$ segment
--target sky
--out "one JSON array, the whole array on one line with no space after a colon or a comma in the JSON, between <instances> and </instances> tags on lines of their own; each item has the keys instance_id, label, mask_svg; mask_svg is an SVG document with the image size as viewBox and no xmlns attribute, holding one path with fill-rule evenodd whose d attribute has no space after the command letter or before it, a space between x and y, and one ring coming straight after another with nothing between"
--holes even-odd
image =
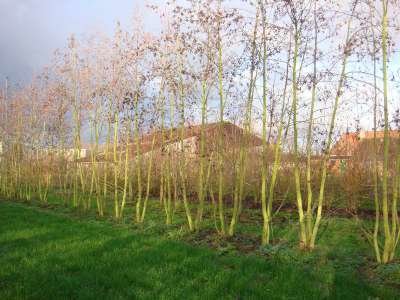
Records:
<instances>
[{"instance_id":1,"label":"sky","mask_svg":"<svg viewBox=\"0 0 400 300\"><path fill-rule=\"evenodd\" d=\"M99 31L112 33L117 21L121 22L122 26L128 26L135 9L145 9L146 0L23 0L0 0L0 82L8 77L10 82L21 83L28 82L32 76L50 62L51 56L55 49L64 47L68 38L72 33L79 37ZM144 18L144 23L149 31L156 30L159 25L156 18Z\"/></svg>"},{"instance_id":2,"label":"sky","mask_svg":"<svg viewBox=\"0 0 400 300\"><path fill-rule=\"evenodd\" d=\"M143 11L145 31L155 32L160 29L159 19L145 8L147 2L162 4L167 0L28 0L0 0L0 88L4 83L7 77L13 86L18 83L25 84L29 82L34 74L40 72L51 60L54 49L65 47L68 38L72 33L79 38L100 31L111 35L118 20L123 27L129 27L133 16L137 10ZM371 128L370 116L362 118L365 112L357 109L357 112L351 111L352 116L347 116L343 126L347 126L348 121L361 116L362 127ZM237 6L243 6L242 0L231 0L230 4ZM399 92L396 88L391 90L397 102ZM394 63L396 71L400 68L400 64Z\"/></svg>"}]
</instances>

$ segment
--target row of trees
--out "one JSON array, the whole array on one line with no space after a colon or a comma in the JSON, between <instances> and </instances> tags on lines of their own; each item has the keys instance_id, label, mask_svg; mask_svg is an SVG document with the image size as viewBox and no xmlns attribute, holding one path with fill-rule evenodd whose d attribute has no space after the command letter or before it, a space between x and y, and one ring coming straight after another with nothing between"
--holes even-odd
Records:
<instances>
[{"instance_id":1,"label":"row of trees","mask_svg":"<svg viewBox=\"0 0 400 300\"><path fill-rule=\"evenodd\" d=\"M56 52L52 63L26 87L11 92L5 88L1 105L1 140L3 145L0 176L0 191L3 196L29 200L36 197L45 203L50 193L62 198L66 204L88 210L95 206L99 217L111 211L116 219L122 219L127 204L134 204L134 222L144 223L149 200L156 195L165 214L166 224L171 224L177 205L182 203L189 231L201 230L209 201L218 233L224 236L234 236L246 200L250 195L259 200L263 222L261 237L262 244L271 244L271 231L274 203L280 194L293 196L298 210L300 248L314 250L326 202L326 190L329 185L329 161L331 148L344 115L359 101L351 96L364 93L365 107L371 108L375 133L381 124L384 129L383 171L379 172L378 143L375 137L373 173L373 198L376 214L375 225L371 233L365 231L375 250L377 262L387 263L393 259L400 235L397 207L397 200L400 189L400 150L394 163L389 161L390 109L395 110L398 104L391 102L388 87L395 87L397 79L388 64L390 56L395 57L396 13L400 7L398 2L365 0L345 1L252 1L235 7L229 2L209 0L168 4L164 7L150 6L151 12L159 15L163 27L159 34L144 32L141 15L134 15L132 28L125 30L118 22L112 38L98 34L82 42L71 36L65 49ZM199 124L198 153L193 157L184 150L187 126ZM234 142L226 136L227 120L241 127ZM286 192L281 191L288 174L293 177ZM260 136L261 145L254 148L253 137L255 133ZM83 160L83 149L89 149L89 156ZM210 126L215 128L216 135L210 135ZM172 142L179 147L166 147Z\"/></svg>"}]
</instances>

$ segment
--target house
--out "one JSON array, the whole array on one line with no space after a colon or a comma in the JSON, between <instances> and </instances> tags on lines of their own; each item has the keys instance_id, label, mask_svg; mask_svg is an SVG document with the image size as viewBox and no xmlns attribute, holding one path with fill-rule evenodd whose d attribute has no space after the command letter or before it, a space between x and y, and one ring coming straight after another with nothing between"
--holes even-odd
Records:
<instances>
[{"instance_id":1,"label":"house","mask_svg":"<svg viewBox=\"0 0 400 300\"><path fill-rule=\"evenodd\" d=\"M344 170L349 162L364 167L371 167L375 156L374 155L375 144L374 137L375 136L374 131L359 131L361 132L346 133L342 135L334 146L332 147L330 159L330 167L334 170ZM389 152L390 156L394 156L397 152L400 140L400 131L389 131ZM376 131L376 145L378 165L381 165L383 160L384 136L384 131Z\"/></svg>"},{"instance_id":2,"label":"house","mask_svg":"<svg viewBox=\"0 0 400 300\"><path fill-rule=\"evenodd\" d=\"M144 157L149 156L151 152L160 154L165 153L179 153L184 152L188 157L195 158L199 156L201 148L201 139L202 125L191 125L183 128L183 133L180 128L167 128L162 131L158 130L140 137L139 146L140 155ZM231 150L237 149L242 141L246 138L246 147L250 148L262 145L262 140L254 134L246 134L244 130L238 126L228 122L224 122L220 128L220 123L210 123L204 125L205 143L205 152L207 155L218 150L218 141L221 127L223 136L223 147L224 152ZM128 144L130 160L136 157L137 149L137 145L134 140ZM96 161L104 161L106 156L104 151L96 156ZM118 153L124 155L126 149L126 145L118 145ZM109 160L113 160L113 154L108 154ZM110 149L112 153L112 146Z\"/></svg>"},{"instance_id":3,"label":"house","mask_svg":"<svg viewBox=\"0 0 400 300\"><path fill-rule=\"evenodd\" d=\"M164 131L157 131L143 136L140 141L140 148L141 154L149 153L153 147L154 151L160 151L166 153L174 153L183 152L189 156L194 157L198 156L201 151L201 143L202 125L193 125L183 128L183 133L180 128L165 129ZM224 151L231 150L238 148L241 142L246 138L246 147L254 147L262 145L262 140L254 134L247 135L243 129L229 122L224 122L220 128L220 123L210 123L204 125L205 145L205 153L209 154L218 150L219 145L218 144L220 129L222 129L223 139L223 145ZM136 155L136 144L133 142L130 146L130 156L133 157ZM154 147L152 145L154 139Z\"/></svg>"},{"instance_id":4,"label":"house","mask_svg":"<svg viewBox=\"0 0 400 300\"><path fill-rule=\"evenodd\" d=\"M74 149L74 148L64 149L63 154L64 158L68 161L71 161L75 160L76 151L78 150ZM85 148L81 148L80 150L79 148L79 153L77 153L78 157L78 159L83 160L88 158L89 156L89 150Z\"/></svg>"}]
</instances>

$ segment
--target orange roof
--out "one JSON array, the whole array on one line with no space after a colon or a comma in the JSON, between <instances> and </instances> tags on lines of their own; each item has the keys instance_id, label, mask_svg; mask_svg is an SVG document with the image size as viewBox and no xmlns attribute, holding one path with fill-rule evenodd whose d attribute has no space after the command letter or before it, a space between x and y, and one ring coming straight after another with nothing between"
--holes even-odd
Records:
<instances>
[{"instance_id":1,"label":"orange roof","mask_svg":"<svg viewBox=\"0 0 400 300\"><path fill-rule=\"evenodd\" d=\"M374 137L374 131L361 131L359 134L360 139L373 139ZM391 130L387 133L389 133L389 137L393 137L397 138L400 136L400 132L398 131ZM376 137L379 138L383 138L384 136L384 131L376 131Z\"/></svg>"},{"instance_id":2,"label":"orange roof","mask_svg":"<svg viewBox=\"0 0 400 300\"><path fill-rule=\"evenodd\" d=\"M344 155L349 156L353 155L363 141L369 141L374 139L374 131L361 131L359 132L347 133L343 134L337 142L332 148L331 154L335 156L340 155ZM389 133L389 138L400 138L400 132L391 130ZM380 140L384 138L384 131L376 131L376 138Z\"/></svg>"}]
</instances>

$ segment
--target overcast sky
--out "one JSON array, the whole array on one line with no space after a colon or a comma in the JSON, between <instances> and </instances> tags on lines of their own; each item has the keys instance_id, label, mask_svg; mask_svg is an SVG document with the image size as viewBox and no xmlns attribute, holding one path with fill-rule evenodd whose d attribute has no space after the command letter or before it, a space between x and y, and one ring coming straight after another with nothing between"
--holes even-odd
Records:
<instances>
[{"instance_id":1,"label":"overcast sky","mask_svg":"<svg viewBox=\"0 0 400 300\"><path fill-rule=\"evenodd\" d=\"M27 82L33 74L49 63L54 50L64 46L68 37L73 33L79 36L101 30L112 34L115 22L120 21L123 26L127 26L134 11L138 8L143 9L145 5L145 0L23 0L0 0L0 83L7 75L12 82ZM147 18L144 23L148 30L154 30L158 26L156 18Z\"/></svg>"}]
</instances>

